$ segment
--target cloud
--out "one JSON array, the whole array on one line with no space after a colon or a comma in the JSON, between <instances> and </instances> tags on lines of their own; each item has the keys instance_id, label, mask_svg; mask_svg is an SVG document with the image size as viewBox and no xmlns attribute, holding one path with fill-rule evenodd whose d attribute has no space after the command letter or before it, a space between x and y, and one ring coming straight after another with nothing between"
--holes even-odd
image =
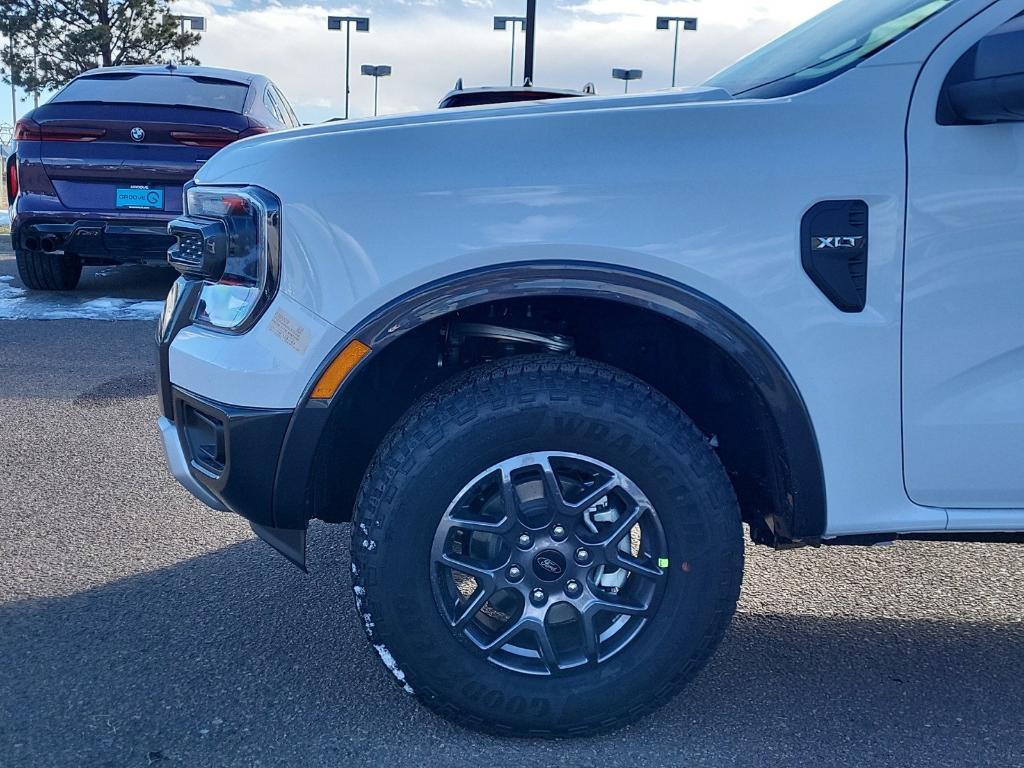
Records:
<instances>
[{"instance_id":1,"label":"cloud","mask_svg":"<svg viewBox=\"0 0 1024 768\"><path fill-rule=\"evenodd\" d=\"M431 109L461 76L467 86L508 83L511 34L492 31L492 13L506 10L506 2L495 5L487 0L406 0L401 6L393 2L346 8L311 5L264 7L214 14L198 52L204 63L265 72L281 86L304 121L317 121L344 113L344 35L326 30L326 15L356 13L371 16L371 34L352 33L351 115L364 117L372 108L373 80L357 75L359 63L392 64L394 75L379 84L382 114ZM712 2L666 3L655 0L568 0L542 4L538 12L537 85L576 88L593 81L601 93L615 93L622 86L609 76L613 66L643 67L644 79L634 90L664 88L671 83L672 34L655 30L654 17L668 13L697 15L701 20L700 31L682 35L679 62L679 83L700 83L721 68L831 4L835 0L794 0L768 5L761 0L716 0ZM521 76L523 35L517 41L517 81Z\"/></svg>"},{"instance_id":2,"label":"cloud","mask_svg":"<svg viewBox=\"0 0 1024 768\"><path fill-rule=\"evenodd\" d=\"M359 64L391 64L394 76L379 82L382 114L432 109L461 76L467 86L508 84L511 32L493 32L493 13L513 13L524 4L519 0L368 0L347 6L277 0L177 0L175 10L205 15L209 25L196 52L203 64L265 73L281 87L303 121L316 122L344 113L344 33L326 30L327 15L370 15L371 33L352 33L351 72L351 115L358 118L372 112L373 78L359 76ZM622 84L610 78L611 67L644 68L644 79L630 91L662 89L670 85L673 34L655 30L656 15L694 15L700 18L700 30L680 35L679 84L695 84L827 6L836 0L791 0L769 3L764 0L683 0L669 3L656 0L547 0L539 4L536 73L537 85L576 88L593 81L600 93L619 93ZM516 79L521 79L524 36L518 32ZM10 113L0 110L0 122Z\"/></svg>"}]
</instances>

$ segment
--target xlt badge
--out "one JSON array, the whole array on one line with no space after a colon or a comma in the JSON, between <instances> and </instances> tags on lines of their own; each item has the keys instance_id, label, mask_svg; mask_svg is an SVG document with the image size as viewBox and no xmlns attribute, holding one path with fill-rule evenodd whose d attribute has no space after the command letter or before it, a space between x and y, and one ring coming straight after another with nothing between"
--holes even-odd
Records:
<instances>
[{"instance_id":1,"label":"xlt badge","mask_svg":"<svg viewBox=\"0 0 1024 768\"><path fill-rule=\"evenodd\" d=\"M825 237L815 236L812 242L812 249L817 250L834 249L855 248L859 248L865 238L862 236L831 236Z\"/></svg>"}]
</instances>

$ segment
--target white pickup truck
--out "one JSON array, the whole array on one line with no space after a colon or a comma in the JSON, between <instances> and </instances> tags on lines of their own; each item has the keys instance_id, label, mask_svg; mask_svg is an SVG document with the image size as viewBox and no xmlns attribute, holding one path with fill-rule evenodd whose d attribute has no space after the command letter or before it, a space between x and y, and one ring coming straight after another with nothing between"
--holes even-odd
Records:
<instances>
[{"instance_id":1,"label":"white pickup truck","mask_svg":"<svg viewBox=\"0 0 1024 768\"><path fill-rule=\"evenodd\" d=\"M573 99L464 109L312 127L245 140L215 155L188 190L169 261L180 271L160 324L162 432L171 470L202 502L246 517L259 535L303 569L308 521L352 522L352 574L359 613L376 650L403 687L433 709L474 728L545 735L594 733L656 709L695 675L725 632L741 586L744 524L754 542L780 549L925 537L974 540L1021 538L1024 511L1024 0L847 0L697 87L624 97Z\"/></svg>"}]
</instances>

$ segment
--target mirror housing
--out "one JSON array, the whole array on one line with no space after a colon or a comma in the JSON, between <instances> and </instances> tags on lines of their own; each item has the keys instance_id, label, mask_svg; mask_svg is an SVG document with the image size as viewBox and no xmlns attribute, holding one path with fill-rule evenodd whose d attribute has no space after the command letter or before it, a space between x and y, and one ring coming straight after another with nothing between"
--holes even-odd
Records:
<instances>
[{"instance_id":1,"label":"mirror housing","mask_svg":"<svg viewBox=\"0 0 1024 768\"><path fill-rule=\"evenodd\" d=\"M966 125L1005 122L1024 122L1024 16L1019 16L986 36L961 57L951 70L943 86L937 117L941 125Z\"/></svg>"}]
</instances>

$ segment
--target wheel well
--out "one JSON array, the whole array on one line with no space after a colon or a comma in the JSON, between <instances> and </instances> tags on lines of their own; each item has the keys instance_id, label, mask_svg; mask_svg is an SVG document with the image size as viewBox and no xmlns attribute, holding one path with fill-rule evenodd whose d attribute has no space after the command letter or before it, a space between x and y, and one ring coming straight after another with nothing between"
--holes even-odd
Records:
<instances>
[{"instance_id":1,"label":"wheel well","mask_svg":"<svg viewBox=\"0 0 1024 768\"><path fill-rule=\"evenodd\" d=\"M501 357L539 351L536 343L484 336L463 336L455 331L466 325L508 328L572 342L571 354L607 363L639 377L674 401L700 428L726 468L755 541L781 547L815 540L824 529L824 508L810 531L792 525L794 489L788 466L788 452L773 411L757 383L737 360L701 332L646 307L589 297L543 296L495 301L442 315L413 329L368 358L354 376L330 416L315 458L310 504L314 517L337 523L350 520L358 488L379 443L404 413L426 392L465 369Z\"/></svg>"}]
</instances>

